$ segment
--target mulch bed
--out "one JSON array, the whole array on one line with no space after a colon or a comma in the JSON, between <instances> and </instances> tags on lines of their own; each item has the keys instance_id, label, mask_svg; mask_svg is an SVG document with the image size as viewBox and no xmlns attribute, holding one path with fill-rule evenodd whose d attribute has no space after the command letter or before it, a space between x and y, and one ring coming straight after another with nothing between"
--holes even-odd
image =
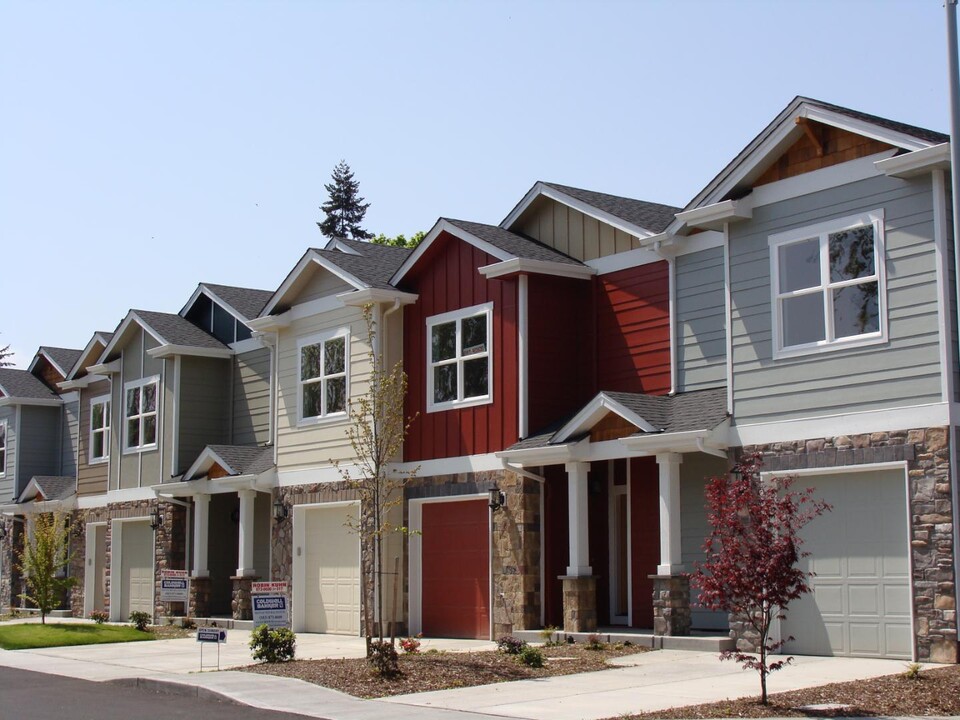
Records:
<instances>
[{"instance_id":1,"label":"mulch bed","mask_svg":"<svg viewBox=\"0 0 960 720\"><path fill-rule=\"evenodd\" d=\"M155 636L156 639L161 640L177 639L191 637L195 636L196 630L188 630L176 625L158 625L154 626L148 626L148 631Z\"/></svg>"},{"instance_id":2,"label":"mulch bed","mask_svg":"<svg viewBox=\"0 0 960 720\"><path fill-rule=\"evenodd\" d=\"M889 716L960 716L960 666L952 665L923 671L917 679L908 679L902 674L885 676L867 680L835 684L771 695L767 706L759 705L759 697L741 699L634 715L629 717L663 719L686 718L724 718L803 717L826 716L836 717ZM837 703L853 706L849 709L799 712L793 708L822 703Z\"/></svg>"},{"instance_id":3,"label":"mulch bed","mask_svg":"<svg viewBox=\"0 0 960 720\"><path fill-rule=\"evenodd\" d=\"M295 678L341 691L360 698L374 698L519 680L563 675L607 669L606 659L645 651L635 646L607 646L601 650L590 650L579 644L542 648L547 660L544 668L533 668L520 664L516 657L496 651L464 652L426 652L418 654L400 654L400 674L392 678L382 678L374 674L365 659L342 659L302 660L278 664L263 664L239 668L245 671Z\"/></svg>"}]
</instances>

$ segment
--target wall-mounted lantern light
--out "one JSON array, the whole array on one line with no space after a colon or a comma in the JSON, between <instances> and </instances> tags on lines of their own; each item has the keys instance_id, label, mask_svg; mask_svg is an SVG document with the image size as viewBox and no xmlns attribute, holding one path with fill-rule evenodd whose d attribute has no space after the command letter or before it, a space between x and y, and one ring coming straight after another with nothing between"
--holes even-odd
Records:
<instances>
[{"instance_id":1,"label":"wall-mounted lantern light","mask_svg":"<svg viewBox=\"0 0 960 720\"><path fill-rule=\"evenodd\" d=\"M156 508L151 511L150 516L150 526L152 530L156 531L163 523L163 518L158 508Z\"/></svg>"},{"instance_id":2,"label":"wall-mounted lantern light","mask_svg":"<svg viewBox=\"0 0 960 720\"><path fill-rule=\"evenodd\" d=\"M495 511L500 508L505 504L505 496L503 492L497 488L494 487L489 490L489 506L492 511Z\"/></svg>"},{"instance_id":3,"label":"wall-mounted lantern light","mask_svg":"<svg viewBox=\"0 0 960 720\"><path fill-rule=\"evenodd\" d=\"M280 522L288 517L289 511L288 507L284 503L281 498L278 497L273 504L273 517L275 521Z\"/></svg>"}]
</instances>

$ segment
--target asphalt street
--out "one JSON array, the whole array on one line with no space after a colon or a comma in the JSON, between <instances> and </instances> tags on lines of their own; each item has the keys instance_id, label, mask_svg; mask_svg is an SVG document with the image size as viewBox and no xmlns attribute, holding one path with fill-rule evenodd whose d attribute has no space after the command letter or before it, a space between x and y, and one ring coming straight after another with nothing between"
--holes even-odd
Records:
<instances>
[{"instance_id":1,"label":"asphalt street","mask_svg":"<svg viewBox=\"0 0 960 720\"><path fill-rule=\"evenodd\" d=\"M206 720L305 720L303 715L267 711L225 701L163 693L146 689L121 685L114 682L93 682L54 675L0 667L0 720L115 720L127 720L131 718L163 718L167 720L182 718L202 718Z\"/></svg>"}]
</instances>

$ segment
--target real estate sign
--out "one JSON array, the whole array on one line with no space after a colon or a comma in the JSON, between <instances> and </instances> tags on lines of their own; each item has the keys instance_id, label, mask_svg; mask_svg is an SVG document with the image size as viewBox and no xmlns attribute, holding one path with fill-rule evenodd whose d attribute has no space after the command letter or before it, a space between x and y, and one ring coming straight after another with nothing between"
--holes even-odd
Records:
<instances>
[{"instance_id":1,"label":"real estate sign","mask_svg":"<svg viewBox=\"0 0 960 720\"><path fill-rule=\"evenodd\" d=\"M290 628L289 604L287 594L287 582L257 582L252 584L252 610L254 627L265 624L272 628L281 627Z\"/></svg>"},{"instance_id":2,"label":"real estate sign","mask_svg":"<svg viewBox=\"0 0 960 720\"><path fill-rule=\"evenodd\" d=\"M173 570L165 569L161 571L160 602L180 602L187 603L189 600L189 573L185 570Z\"/></svg>"},{"instance_id":3,"label":"real estate sign","mask_svg":"<svg viewBox=\"0 0 960 720\"><path fill-rule=\"evenodd\" d=\"M196 641L202 643L225 643L227 636L227 630L215 627L202 627L197 630Z\"/></svg>"}]
</instances>

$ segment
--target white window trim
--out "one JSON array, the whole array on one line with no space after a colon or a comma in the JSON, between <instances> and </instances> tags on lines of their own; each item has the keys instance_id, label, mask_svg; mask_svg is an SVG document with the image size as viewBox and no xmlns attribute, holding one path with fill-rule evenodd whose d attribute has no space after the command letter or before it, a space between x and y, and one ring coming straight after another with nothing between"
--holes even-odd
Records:
<instances>
[{"instance_id":1,"label":"white window trim","mask_svg":"<svg viewBox=\"0 0 960 720\"><path fill-rule=\"evenodd\" d=\"M162 432L160 424L160 390L159 375L156 375L128 382L123 385L123 392L121 397L122 407L120 415L123 425L123 455L132 454L155 450L158 446L158 442ZM129 430L126 395L129 390L146 386L152 384L156 384L156 407L153 413L156 418L156 437L153 443L145 445L129 446ZM142 413L136 417L144 417Z\"/></svg>"},{"instance_id":2,"label":"white window trim","mask_svg":"<svg viewBox=\"0 0 960 720\"><path fill-rule=\"evenodd\" d=\"M339 328L298 338L297 345L296 378L297 404L297 425L302 427L332 422L346 418L348 414L351 394L351 337L349 328ZM302 364L302 347L324 342L343 337L345 347L344 368L346 410L332 413L326 413L316 416L304 417L303 397ZM322 406L326 407L326 391L322 390Z\"/></svg>"},{"instance_id":3,"label":"white window trim","mask_svg":"<svg viewBox=\"0 0 960 720\"><path fill-rule=\"evenodd\" d=\"M110 451L110 437L112 430L112 417L110 416L109 407L105 409L104 416L108 423L105 428L95 429L92 424L93 418L93 409L95 405L102 404L109 406L112 400L110 394L105 394L89 399L89 415L90 419L88 437L88 465L95 465L102 464L109 461ZM94 441L94 435L97 430L104 433L104 447L105 455L98 457L93 455Z\"/></svg>"},{"instance_id":4,"label":"white window trim","mask_svg":"<svg viewBox=\"0 0 960 720\"><path fill-rule=\"evenodd\" d=\"M880 344L888 341L887 303L886 294L884 209L877 209L872 211L823 222L771 235L768 239L770 263L772 337L773 359L777 360ZM829 234L866 225L874 225L874 258L878 288L879 331L842 338L829 339L833 336L833 324L832 303L825 289L828 285L829 261L825 256L827 248L824 238ZM820 289L824 296L825 330L826 340L784 348L782 344L782 325L779 298L779 248L787 244L808 239L819 239L820 245L821 284Z\"/></svg>"},{"instance_id":5,"label":"white window trim","mask_svg":"<svg viewBox=\"0 0 960 720\"><path fill-rule=\"evenodd\" d=\"M493 330L493 302L487 302L482 304L456 310L426 318L426 354L425 358L426 382L426 411L430 413L453 409L459 409L493 403L494 393L494 374L493 359L494 355ZM458 366L458 399L440 403L434 402L434 378L432 356L432 330L434 326L475 316L486 312L487 327L488 393L482 396L463 399L463 376L462 367L464 359L460 354L460 345L461 332L457 333L457 346L456 362Z\"/></svg>"},{"instance_id":6,"label":"white window trim","mask_svg":"<svg viewBox=\"0 0 960 720\"><path fill-rule=\"evenodd\" d=\"M0 463L0 478L5 478L7 473L6 470L9 452L9 429L7 420L2 420L0 423L0 428L3 428L3 444L2 448L3 452L3 459Z\"/></svg>"}]
</instances>

